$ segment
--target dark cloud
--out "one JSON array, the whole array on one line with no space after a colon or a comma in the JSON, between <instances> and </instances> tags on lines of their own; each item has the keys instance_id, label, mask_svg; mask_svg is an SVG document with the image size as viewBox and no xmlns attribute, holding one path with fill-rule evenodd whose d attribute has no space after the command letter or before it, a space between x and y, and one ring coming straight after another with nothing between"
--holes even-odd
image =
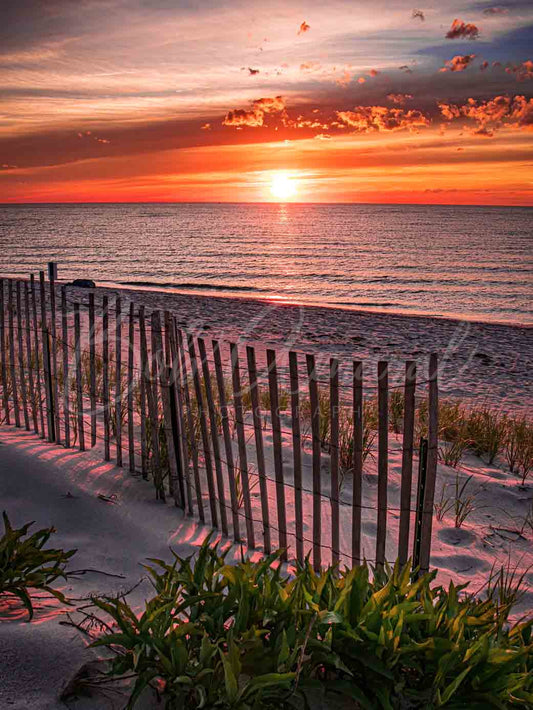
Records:
<instances>
[{"instance_id":1,"label":"dark cloud","mask_svg":"<svg viewBox=\"0 0 533 710\"><path fill-rule=\"evenodd\" d=\"M524 81L533 78L533 60L527 60L518 65L510 65L505 68L506 73L510 74L515 76L518 81Z\"/></svg>"},{"instance_id":2,"label":"dark cloud","mask_svg":"<svg viewBox=\"0 0 533 710\"><path fill-rule=\"evenodd\" d=\"M483 10L483 14L490 16L508 14L509 10L507 8L501 7L488 7Z\"/></svg>"},{"instance_id":3,"label":"dark cloud","mask_svg":"<svg viewBox=\"0 0 533 710\"><path fill-rule=\"evenodd\" d=\"M411 17L414 19L418 19L422 21L422 22L425 21L425 15L423 11L418 9L414 9L413 8Z\"/></svg>"},{"instance_id":4,"label":"dark cloud","mask_svg":"<svg viewBox=\"0 0 533 710\"><path fill-rule=\"evenodd\" d=\"M466 23L458 19L454 19L450 29L445 36L448 39L456 39L460 38L475 39L479 36L479 28L475 25L471 23Z\"/></svg>"}]
</instances>

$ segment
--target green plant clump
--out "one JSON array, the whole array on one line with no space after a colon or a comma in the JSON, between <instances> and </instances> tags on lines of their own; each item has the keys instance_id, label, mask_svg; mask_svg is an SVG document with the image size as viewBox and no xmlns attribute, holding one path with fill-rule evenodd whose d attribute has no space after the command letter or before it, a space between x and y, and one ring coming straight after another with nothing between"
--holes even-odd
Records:
<instances>
[{"instance_id":1,"label":"green plant clump","mask_svg":"<svg viewBox=\"0 0 533 710\"><path fill-rule=\"evenodd\" d=\"M42 549L56 529L52 528L42 529L27 537L28 531L33 523L28 523L18 530L12 527L5 511L3 515L5 532L0 541L0 595L9 594L15 595L21 600L28 612L30 621L33 617L33 605L28 589L42 589L62 602L66 602L65 595L49 586L59 578L66 579L65 567L69 559L75 554L76 550L66 552L60 549Z\"/></svg>"},{"instance_id":2,"label":"green plant clump","mask_svg":"<svg viewBox=\"0 0 533 710\"><path fill-rule=\"evenodd\" d=\"M147 685L157 684L168 710L206 708L245 710L261 708L308 708L310 696L335 704L340 696L351 700L353 708L394 710L402 708L500 708L533 706L533 621L508 624L509 607L498 602L491 591L481 600L465 594L465 586L434 586L435 571L413 581L409 566L371 575L367 564L343 572L332 567L317 575L307 561L291 578L280 571L276 553L255 564L246 559L230 566L218 548L203 545L195 562L175 556L174 565L153 558L148 570L155 592L140 615L135 614L124 598L94 598L94 603L107 617L102 623L103 635L92 645L107 647L116 653L109 673L115 678L134 676L135 682L128 708L132 707Z\"/></svg>"}]
</instances>

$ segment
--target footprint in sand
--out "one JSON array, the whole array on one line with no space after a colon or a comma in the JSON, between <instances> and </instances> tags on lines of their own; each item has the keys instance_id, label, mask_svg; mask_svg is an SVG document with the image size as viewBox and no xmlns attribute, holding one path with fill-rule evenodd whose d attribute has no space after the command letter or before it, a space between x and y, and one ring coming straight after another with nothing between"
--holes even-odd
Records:
<instances>
[{"instance_id":1,"label":"footprint in sand","mask_svg":"<svg viewBox=\"0 0 533 710\"><path fill-rule=\"evenodd\" d=\"M452 554L448 555L436 555L431 557L431 563L432 567L436 567L445 570L449 570L458 573L463 573L484 572L490 570L490 565L485 561L473 555L465 554Z\"/></svg>"},{"instance_id":2,"label":"footprint in sand","mask_svg":"<svg viewBox=\"0 0 533 710\"><path fill-rule=\"evenodd\" d=\"M464 528L447 527L441 529L438 533L438 539L447 544L457 546L467 546L472 544L476 539L475 534L471 531Z\"/></svg>"}]
</instances>

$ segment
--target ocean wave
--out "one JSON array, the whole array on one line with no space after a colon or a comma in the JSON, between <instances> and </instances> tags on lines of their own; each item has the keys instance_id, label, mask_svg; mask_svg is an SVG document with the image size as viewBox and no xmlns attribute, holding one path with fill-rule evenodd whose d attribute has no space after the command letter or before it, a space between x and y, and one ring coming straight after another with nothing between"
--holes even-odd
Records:
<instances>
[{"instance_id":1,"label":"ocean wave","mask_svg":"<svg viewBox=\"0 0 533 710\"><path fill-rule=\"evenodd\" d=\"M200 283L188 282L166 282L144 281L119 281L115 283L125 286L133 286L159 288L193 289L202 290L227 291L252 292L261 292L266 293L271 292L267 289L251 286Z\"/></svg>"}]
</instances>

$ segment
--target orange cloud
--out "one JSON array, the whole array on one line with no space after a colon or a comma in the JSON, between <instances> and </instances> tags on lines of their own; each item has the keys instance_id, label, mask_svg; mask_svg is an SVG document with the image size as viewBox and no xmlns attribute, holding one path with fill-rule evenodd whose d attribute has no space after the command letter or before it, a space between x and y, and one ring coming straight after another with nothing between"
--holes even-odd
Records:
<instances>
[{"instance_id":1,"label":"orange cloud","mask_svg":"<svg viewBox=\"0 0 533 710\"><path fill-rule=\"evenodd\" d=\"M450 29L445 36L448 39L455 39L459 38L476 39L479 35L479 28L475 25L471 23L466 23L458 19L454 19Z\"/></svg>"},{"instance_id":2,"label":"orange cloud","mask_svg":"<svg viewBox=\"0 0 533 710\"><path fill-rule=\"evenodd\" d=\"M522 95L517 95L512 98L505 96L497 96L490 100L480 102L470 97L464 105L457 105L440 102L439 107L443 116L449 121L463 117L474 121L479 125L474 134L487 136L492 134L493 130L506 126L510 128L531 130L533 126L533 98L527 99Z\"/></svg>"},{"instance_id":3,"label":"orange cloud","mask_svg":"<svg viewBox=\"0 0 533 710\"><path fill-rule=\"evenodd\" d=\"M223 125L237 127L260 127L264 125L264 118L265 114L285 112L285 102L281 96L269 98L261 98L253 102L251 109L235 109L228 112L223 121Z\"/></svg>"},{"instance_id":4,"label":"orange cloud","mask_svg":"<svg viewBox=\"0 0 533 710\"><path fill-rule=\"evenodd\" d=\"M469 55L455 55L452 59L445 62L445 66L438 71L442 72L450 71L453 72L464 71L474 59L476 55L474 53Z\"/></svg>"},{"instance_id":5,"label":"orange cloud","mask_svg":"<svg viewBox=\"0 0 533 710\"><path fill-rule=\"evenodd\" d=\"M407 100L413 99L413 95L406 93L391 93L386 96L393 103L397 105L404 105Z\"/></svg>"},{"instance_id":6,"label":"orange cloud","mask_svg":"<svg viewBox=\"0 0 533 710\"><path fill-rule=\"evenodd\" d=\"M337 112L337 117L345 124L358 131L364 132L377 131L395 131L407 129L411 130L430 125L430 119L420 111L416 110L408 110L378 106L360 106L351 111L345 111Z\"/></svg>"},{"instance_id":7,"label":"orange cloud","mask_svg":"<svg viewBox=\"0 0 533 710\"><path fill-rule=\"evenodd\" d=\"M303 21L300 26L297 34L299 35L308 32L310 29L310 25L305 21Z\"/></svg>"}]
</instances>

